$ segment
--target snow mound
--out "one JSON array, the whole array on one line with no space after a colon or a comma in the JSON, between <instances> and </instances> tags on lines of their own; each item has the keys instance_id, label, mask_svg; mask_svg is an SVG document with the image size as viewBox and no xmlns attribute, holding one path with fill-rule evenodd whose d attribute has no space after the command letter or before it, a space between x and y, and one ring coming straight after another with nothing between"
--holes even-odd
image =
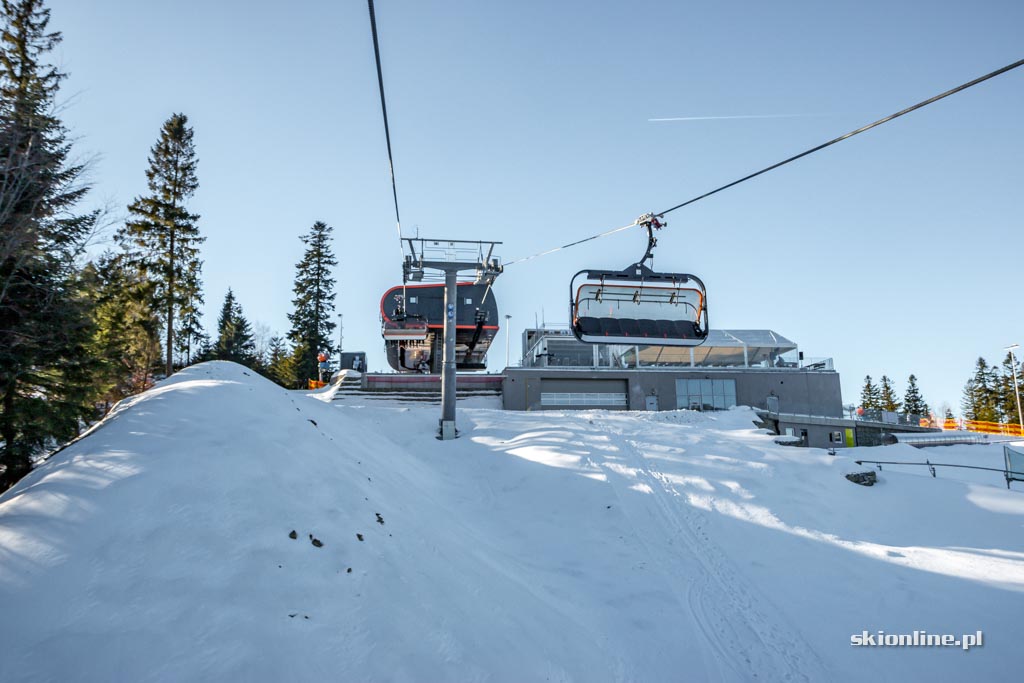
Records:
<instances>
[{"instance_id":1,"label":"snow mound","mask_svg":"<svg viewBox=\"0 0 1024 683\"><path fill-rule=\"evenodd\" d=\"M309 393L285 391L234 363L195 365L121 405L93 433L60 453L0 499L0 680L248 680L512 681L994 679L1024 663L1016 638L1024 595L1024 494L1006 489L996 473L988 483L885 469L870 489L846 481L854 459L896 454L922 459L914 449L855 449L836 455L774 444L745 408L719 413L510 412L459 405L459 440L437 441L437 406L325 403ZM984 634L983 648L854 648L850 637L864 632Z\"/></svg>"}]
</instances>

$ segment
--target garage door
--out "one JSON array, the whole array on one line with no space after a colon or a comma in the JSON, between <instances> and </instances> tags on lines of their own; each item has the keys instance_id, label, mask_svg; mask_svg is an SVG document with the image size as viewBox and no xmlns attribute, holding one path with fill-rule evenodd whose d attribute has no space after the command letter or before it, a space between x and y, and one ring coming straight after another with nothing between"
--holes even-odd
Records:
<instances>
[{"instance_id":1,"label":"garage door","mask_svg":"<svg viewBox=\"0 0 1024 683\"><path fill-rule=\"evenodd\" d=\"M541 408L546 409L584 409L589 408L628 409L627 388L627 379L543 379L541 383Z\"/></svg>"}]
</instances>

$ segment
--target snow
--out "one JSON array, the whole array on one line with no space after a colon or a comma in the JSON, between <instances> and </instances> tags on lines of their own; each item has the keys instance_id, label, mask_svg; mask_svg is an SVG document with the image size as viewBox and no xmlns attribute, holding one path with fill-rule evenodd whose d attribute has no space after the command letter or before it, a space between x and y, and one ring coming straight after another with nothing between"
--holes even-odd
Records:
<instances>
[{"instance_id":1,"label":"snow","mask_svg":"<svg viewBox=\"0 0 1024 683\"><path fill-rule=\"evenodd\" d=\"M854 486L842 474L863 469L854 459L961 462L1001 467L1001 446L858 448L831 457L823 450L784 447L753 425L747 408L720 413L503 412L493 398L459 401L459 440L436 441L438 406L352 398L330 402L333 391L288 392L231 363L206 363L180 372L145 394L125 401L91 434L64 450L0 499L0 680L209 680L540 681L996 679L1024 664L1017 631L1024 602L1024 483L1009 492L999 473L884 466L874 487ZM849 637L864 632L984 633L983 648L854 648Z\"/></svg>"}]
</instances>

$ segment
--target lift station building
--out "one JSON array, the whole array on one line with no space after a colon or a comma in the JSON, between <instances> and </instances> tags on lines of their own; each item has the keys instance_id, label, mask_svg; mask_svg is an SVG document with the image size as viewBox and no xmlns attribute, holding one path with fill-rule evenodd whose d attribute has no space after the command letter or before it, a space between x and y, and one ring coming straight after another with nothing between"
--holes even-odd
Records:
<instances>
[{"instance_id":1,"label":"lift station building","mask_svg":"<svg viewBox=\"0 0 1024 683\"><path fill-rule=\"evenodd\" d=\"M645 345L591 344L579 342L568 328L544 326L523 331L521 366L506 368L503 386L503 406L509 410L561 410L586 409L633 410L721 410L740 405L754 407L777 433L799 436L803 445L822 447L852 446L870 439L869 424L845 418L839 377L831 358L805 358L797 344L772 330L711 330L705 343L695 347L672 347Z\"/></svg>"}]
</instances>

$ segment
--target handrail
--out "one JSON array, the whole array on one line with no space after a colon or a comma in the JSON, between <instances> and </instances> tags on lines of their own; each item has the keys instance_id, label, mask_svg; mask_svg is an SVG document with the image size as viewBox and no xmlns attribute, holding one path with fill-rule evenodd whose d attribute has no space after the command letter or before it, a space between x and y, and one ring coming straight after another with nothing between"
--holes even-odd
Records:
<instances>
[{"instance_id":1,"label":"handrail","mask_svg":"<svg viewBox=\"0 0 1024 683\"><path fill-rule=\"evenodd\" d=\"M936 479L936 474L935 467L939 466L1002 472L1006 478L1008 490L1010 487L1010 475L1012 474L1024 477L1024 472L1019 472L1002 468L994 468L978 466L943 463L932 463L928 460L920 462L885 461L865 460L856 460L855 462L859 465L866 463L874 464L878 466L878 470L882 471L882 464L899 465L913 465L928 466L930 470L932 477Z\"/></svg>"}]
</instances>

